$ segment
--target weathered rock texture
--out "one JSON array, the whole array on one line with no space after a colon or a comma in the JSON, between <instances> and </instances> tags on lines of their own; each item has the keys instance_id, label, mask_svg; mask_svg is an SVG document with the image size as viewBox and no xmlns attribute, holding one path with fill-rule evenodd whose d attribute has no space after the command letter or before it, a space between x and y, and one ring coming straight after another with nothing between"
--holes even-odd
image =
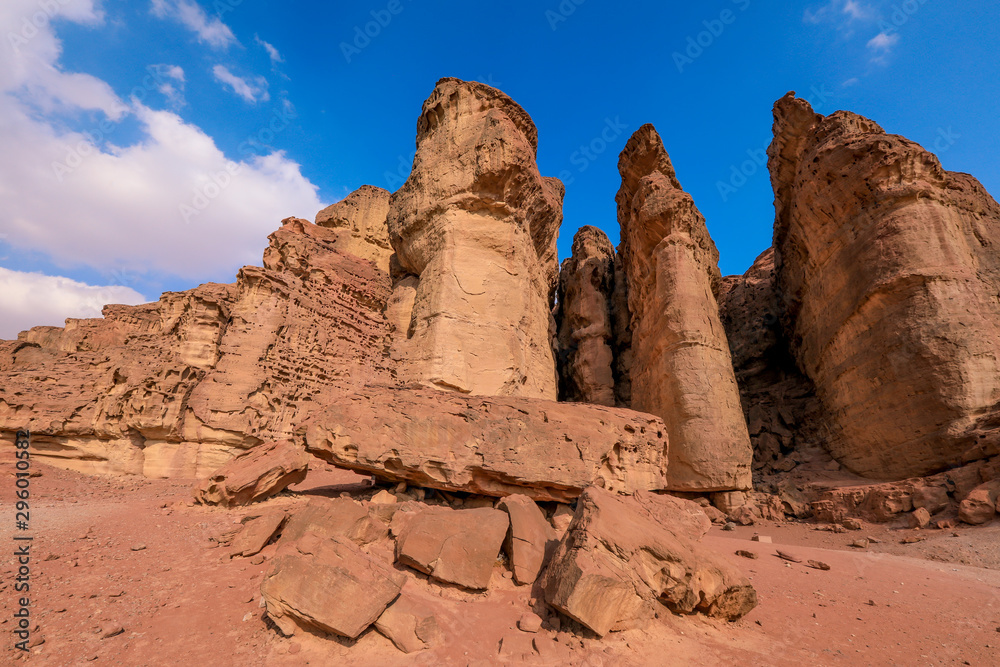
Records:
<instances>
[{"instance_id":1,"label":"weathered rock texture","mask_svg":"<svg viewBox=\"0 0 1000 667\"><path fill-rule=\"evenodd\" d=\"M202 478L243 450L265 442L284 440L310 411L372 381L393 382L385 349L389 329L382 313L389 294L389 278L370 263L337 251L338 232L292 218L270 237L263 268L244 267L233 285L208 284L183 293L165 293L157 303L135 306L106 305L103 319L69 320L65 328L41 327L22 333L18 341L0 342L0 434L7 436L19 429L31 429L34 454L53 464L90 473L132 473L155 477Z\"/></svg>"},{"instance_id":2,"label":"weathered rock texture","mask_svg":"<svg viewBox=\"0 0 1000 667\"><path fill-rule=\"evenodd\" d=\"M757 602L756 592L750 583L733 565L696 543L707 529L708 520L696 521L684 507L695 505L688 501L642 493L633 498L620 497L600 489L590 488L580 497L573 521L549 564L544 577L545 599L552 606L602 636L653 615L656 603L664 604L675 613L692 613L698 611L729 620L738 619L753 609Z\"/></svg>"},{"instance_id":3,"label":"weathered rock texture","mask_svg":"<svg viewBox=\"0 0 1000 667\"><path fill-rule=\"evenodd\" d=\"M195 498L205 505L219 505L228 507L245 505L272 497L288 487L305 479L310 458L302 447L286 441L256 447L227 463L198 485L195 490Z\"/></svg>"},{"instance_id":4,"label":"weathered rock texture","mask_svg":"<svg viewBox=\"0 0 1000 667\"><path fill-rule=\"evenodd\" d=\"M615 274L615 249L604 232L595 227L584 226L575 234L572 249L572 257L563 262L560 274L556 316L558 327L557 349L560 380L560 400L616 406L614 340L615 327L612 298Z\"/></svg>"},{"instance_id":5,"label":"weathered rock texture","mask_svg":"<svg viewBox=\"0 0 1000 667\"><path fill-rule=\"evenodd\" d=\"M754 454L753 470L765 474L788 472L794 469L803 461L819 453L826 440L822 410L812 382L801 373L793 357L781 323L782 308L777 294L773 249L767 249L743 276L724 277L719 297L720 319L726 331Z\"/></svg>"},{"instance_id":6,"label":"weathered rock texture","mask_svg":"<svg viewBox=\"0 0 1000 667\"><path fill-rule=\"evenodd\" d=\"M443 78L423 106L417 129L417 149L411 174L400 190L393 194L388 221L390 239L395 252L393 308L389 318L397 329L393 345L403 378L449 391L482 395L502 395L557 399L556 374L550 340L550 310L558 273L556 242L562 215L563 186L557 179L541 177L536 164L537 130L527 113L505 94L482 84Z\"/></svg>"},{"instance_id":7,"label":"weathered rock texture","mask_svg":"<svg viewBox=\"0 0 1000 667\"><path fill-rule=\"evenodd\" d=\"M315 629L353 639L357 637L381 616L390 603L399 595L405 576L386 564L369 556L350 540L341 537L323 538L308 534L296 542L282 545L276 554L273 563L260 588L268 614L285 636L294 634L300 627Z\"/></svg>"},{"instance_id":8,"label":"weathered rock texture","mask_svg":"<svg viewBox=\"0 0 1000 667\"><path fill-rule=\"evenodd\" d=\"M372 388L334 403L305 424L296 434L310 452L340 467L429 488L499 496L522 493L536 500L570 501L592 484L620 492L664 489L668 445L664 423L654 416L618 409L526 399L462 397L425 389L388 391Z\"/></svg>"},{"instance_id":9,"label":"weathered rock texture","mask_svg":"<svg viewBox=\"0 0 1000 667\"><path fill-rule=\"evenodd\" d=\"M343 200L326 208L316 215L316 225L337 231L337 236L333 246L342 252L360 257L371 261L384 272L389 273L390 267L390 258L393 253L388 236L387 219L389 208L390 193L380 188L368 185L364 185Z\"/></svg>"},{"instance_id":10,"label":"weathered rock texture","mask_svg":"<svg viewBox=\"0 0 1000 667\"><path fill-rule=\"evenodd\" d=\"M793 353L801 369L812 380L829 418L831 454L851 471L871 478L896 479L921 475L1000 453L1000 228L1000 207L972 176L945 171L936 157L908 139L888 134L874 122L842 110L827 117L814 113L808 103L789 94L774 105L774 140L768 152L776 207L775 238L777 283Z\"/></svg>"},{"instance_id":11,"label":"weathered rock texture","mask_svg":"<svg viewBox=\"0 0 1000 667\"><path fill-rule=\"evenodd\" d=\"M471 589L484 590L489 586L491 575L510 525L507 513L490 508L455 510L448 508L428 508L416 513L406 521L396 541L396 559L398 563L411 567L436 579Z\"/></svg>"},{"instance_id":12,"label":"weathered rock texture","mask_svg":"<svg viewBox=\"0 0 1000 667\"><path fill-rule=\"evenodd\" d=\"M537 579L544 565L547 556L557 544L556 532L536 503L526 496L518 494L505 497L498 502L497 508L507 513L510 520L510 527L504 542L504 548L509 558L510 567L515 581L520 584L531 584Z\"/></svg>"},{"instance_id":13,"label":"weathered rock texture","mask_svg":"<svg viewBox=\"0 0 1000 667\"><path fill-rule=\"evenodd\" d=\"M667 425L671 447L668 475L670 489L680 491L715 491L750 488L752 452L726 337L719 316L717 297L721 279L718 268L718 252L709 235L704 220L690 196L682 190L658 133L651 125L644 125L630 139L618 161L623 182L616 198L622 234L621 257L627 284L632 327L631 408L660 416Z\"/></svg>"}]
</instances>

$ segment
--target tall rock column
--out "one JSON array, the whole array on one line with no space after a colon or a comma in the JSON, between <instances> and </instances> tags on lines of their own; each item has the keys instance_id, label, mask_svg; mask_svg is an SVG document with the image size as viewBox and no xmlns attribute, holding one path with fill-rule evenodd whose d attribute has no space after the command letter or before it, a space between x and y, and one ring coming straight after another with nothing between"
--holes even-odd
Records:
<instances>
[{"instance_id":1,"label":"tall rock column","mask_svg":"<svg viewBox=\"0 0 1000 667\"><path fill-rule=\"evenodd\" d=\"M647 123L632 136L621 155L618 166L623 182L616 198L622 241L619 250L628 287L628 303L632 321L631 408L659 416L666 422L670 444L667 484L672 491L720 491L750 489L752 452L726 336L719 317L717 294L721 279L718 267L718 252L690 195L683 191L656 129Z\"/></svg>"},{"instance_id":2,"label":"tall rock column","mask_svg":"<svg viewBox=\"0 0 1000 667\"><path fill-rule=\"evenodd\" d=\"M1000 452L1000 206L970 175L945 171L935 156L904 137L888 134L873 121L843 110L826 117L813 112L809 104L790 93L774 105L774 139L768 154L776 207L775 242L778 293L782 299L788 338L799 366L813 382L831 422L830 453L853 472L873 478L896 479L925 475Z\"/></svg>"},{"instance_id":3,"label":"tall rock column","mask_svg":"<svg viewBox=\"0 0 1000 667\"><path fill-rule=\"evenodd\" d=\"M598 404L612 407L616 405L613 344L614 330L612 307L615 271L615 250L605 233L596 227L584 226L574 236L571 258L564 261L560 273L557 316L558 326L557 348L559 357L560 387L560 400Z\"/></svg>"},{"instance_id":4,"label":"tall rock column","mask_svg":"<svg viewBox=\"0 0 1000 667\"><path fill-rule=\"evenodd\" d=\"M423 107L417 129L417 150L412 171L406 183L392 196L388 222L391 243L395 251L394 292L388 317L396 329L392 354L399 360L401 379L460 393L557 399L557 382L550 335L551 308L558 272L556 241L562 218L563 185L556 179L542 178L536 165L537 131L528 114L505 94L488 86L449 78L441 80Z\"/></svg>"}]
</instances>

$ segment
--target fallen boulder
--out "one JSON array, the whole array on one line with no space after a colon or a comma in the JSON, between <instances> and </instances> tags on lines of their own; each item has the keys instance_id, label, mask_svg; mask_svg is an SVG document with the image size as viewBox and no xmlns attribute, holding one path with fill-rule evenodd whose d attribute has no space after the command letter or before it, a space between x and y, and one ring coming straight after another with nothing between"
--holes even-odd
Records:
<instances>
[{"instance_id":1,"label":"fallen boulder","mask_svg":"<svg viewBox=\"0 0 1000 667\"><path fill-rule=\"evenodd\" d=\"M219 505L227 507L241 506L266 499L278 494L289 486L304 481L308 468L309 457L301 447L287 441L282 441L256 447L226 464L197 486L194 493L197 501L206 505Z\"/></svg>"},{"instance_id":2,"label":"fallen boulder","mask_svg":"<svg viewBox=\"0 0 1000 667\"><path fill-rule=\"evenodd\" d=\"M434 608L414 592L410 584L404 586L400 595L375 622L375 628L392 642L397 648L405 653L411 653L439 645L444 638Z\"/></svg>"},{"instance_id":3,"label":"fallen boulder","mask_svg":"<svg viewBox=\"0 0 1000 667\"><path fill-rule=\"evenodd\" d=\"M298 430L297 437L311 453L339 467L421 487L501 497L521 493L537 501L571 502L585 487L594 485L626 493L664 488L667 459L667 431L661 419L628 410L521 398L461 396L423 389L393 391L374 386L327 407Z\"/></svg>"},{"instance_id":4,"label":"fallen boulder","mask_svg":"<svg viewBox=\"0 0 1000 667\"><path fill-rule=\"evenodd\" d=\"M971 525L979 525L987 523L993 519L996 513L996 507L1000 499L1000 480L995 480L979 486L972 490L966 498L959 504L958 520Z\"/></svg>"},{"instance_id":5,"label":"fallen boulder","mask_svg":"<svg viewBox=\"0 0 1000 667\"><path fill-rule=\"evenodd\" d=\"M386 564L372 558L351 541L343 537L321 538L311 533L296 542L283 544L262 584L261 589L268 615L284 635L291 636L301 627L312 628L352 639L356 638L381 616L390 603L399 595L406 576Z\"/></svg>"},{"instance_id":6,"label":"fallen boulder","mask_svg":"<svg viewBox=\"0 0 1000 667\"><path fill-rule=\"evenodd\" d=\"M483 590L488 587L491 575L509 526L508 516L503 512L489 508L458 510L436 507L413 513L405 521L396 542L396 561L439 580L471 589ZM403 517L397 514L394 523Z\"/></svg>"},{"instance_id":7,"label":"fallen boulder","mask_svg":"<svg viewBox=\"0 0 1000 667\"><path fill-rule=\"evenodd\" d=\"M235 557L239 556L248 557L258 554L274 537L285 522L287 516L285 512L280 510L270 512L258 517L253 518L245 523L240 533L235 536L231 547L230 556Z\"/></svg>"},{"instance_id":8,"label":"fallen boulder","mask_svg":"<svg viewBox=\"0 0 1000 667\"><path fill-rule=\"evenodd\" d=\"M338 498L332 499L319 498L310 500L306 507L294 514L289 520L283 532L282 538L283 542L296 542L308 533L312 533L320 537L344 537L360 545L368 544L388 535L387 526L372 514L374 513L360 503L350 498Z\"/></svg>"},{"instance_id":9,"label":"fallen boulder","mask_svg":"<svg viewBox=\"0 0 1000 667\"><path fill-rule=\"evenodd\" d=\"M696 543L694 536L702 531L677 511L681 500L650 495L640 499L617 496L604 490L591 487L580 497L573 521L547 568L544 578L545 599L554 608L602 636L613 630L624 628L653 614L657 602L677 613L703 612L711 616L731 620L739 619L756 606L757 598L753 585L732 564Z\"/></svg>"},{"instance_id":10,"label":"fallen boulder","mask_svg":"<svg viewBox=\"0 0 1000 667\"><path fill-rule=\"evenodd\" d=\"M551 553L558 542L555 530L535 502L525 495L511 495L499 501L497 508L507 513L510 519L510 526L503 546L508 555L514 579L518 584L531 584L537 579L544 565L547 553Z\"/></svg>"}]
</instances>

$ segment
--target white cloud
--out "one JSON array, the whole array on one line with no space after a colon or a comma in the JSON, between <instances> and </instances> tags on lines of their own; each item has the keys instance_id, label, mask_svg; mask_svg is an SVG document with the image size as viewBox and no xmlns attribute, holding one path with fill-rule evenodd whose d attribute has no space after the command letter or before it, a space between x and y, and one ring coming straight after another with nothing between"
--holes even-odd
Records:
<instances>
[{"instance_id":1,"label":"white cloud","mask_svg":"<svg viewBox=\"0 0 1000 667\"><path fill-rule=\"evenodd\" d=\"M825 4L814 10L806 9L804 13L803 20L807 23L817 24L826 23L844 22L846 16L846 23L857 21L875 21L878 16L878 10L871 5L854 0L831 0Z\"/></svg>"},{"instance_id":2,"label":"white cloud","mask_svg":"<svg viewBox=\"0 0 1000 667\"><path fill-rule=\"evenodd\" d=\"M900 41L900 35L896 33L881 32L873 38L867 43L867 47L872 54L871 61L877 63L884 64L887 57Z\"/></svg>"},{"instance_id":3,"label":"white cloud","mask_svg":"<svg viewBox=\"0 0 1000 667\"><path fill-rule=\"evenodd\" d=\"M236 37L230 28L223 23L218 17L209 17L201 6L192 0L152 0L151 10L154 15L160 18L170 18L180 22L197 35L199 41L207 44L215 48L226 48L237 43Z\"/></svg>"},{"instance_id":4,"label":"white cloud","mask_svg":"<svg viewBox=\"0 0 1000 667\"><path fill-rule=\"evenodd\" d=\"M48 25L17 51L0 47L0 221L10 252L36 252L67 271L83 265L107 275L110 267L138 275L166 276L193 282L212 280L231 282L239 266L260 263L267 235L279 227L279 220L290 215L310 218L322 207L313 184L302 175L300 166L280 152L258 156L245 144L236 157L226 155L207 134L174 113L119 99L105 82L89 75L65 72L58 66L61 45ZM19 29L22 17L38 10L34 0L5 0L0 15L0 36ZM140 136L134 143L115 145L117 125L109 120L129 117L138 121ZM88 134L65 129L67 120L85 118L84 109L102 112ZM284 111L261 126L277 134L292 121ZM70 6L81 19L95 15L79 9L92 3L82 0L61 7L62 17L71 19ZM168 65L160 82L180 84L184 71ZM14 3L27 14L8 11ZM183 206L190 207L185 220Z\"/></svg>"},{"instance_id":5,"label":"white cloud","mask_svg":"<svg viewBox=\"0 0 1000 667\"><path fill-rule=\"evenodd\" d=\"M179 66L159 64L150 66L149 70L158 77L156 88L167 100L174 109L178 109L186 104L184 95L186 79L184 70ZM171 82L165 79L174 79Z\"/></svg>"},{"instance_id":6,"label":"white cloud","mask_svg":"<svg viewBox=\"0 0 1000 667\"><path fill-rule=\"evenodd\" d=\"M257 77L251 82L234 74L226 67L222 65L216 65L213 69L213 74L218 81L228 86L238 95L248 102L253 103L260 101L266 101L270 99L267 80L262 77Z\"/></svg>"},{"instance_id":7,"label":"white cloud","mask_svg":"<svg viewBox=\"0 0 1000 667\"><path fill-rule=\"evenodd\" d=\"M110 303L135 305L146 301L143 295L130 288L122 286L94 286L61 277L15 271L0 267L0 339L14 339L19 332L35 326L62 326L66 318L83 318L100 317L103 306Z\"/></svg>"},{"instance_id":8,"label":"white cloud","mask_svg":"<svg viewBox=\"0 0 1000 667\"><path fill-rule=\"evenodd\" d=\"M255 40L259 45L263 47L268 54L273 66L285 62L278 50L274 46L260 38L259 36L255 34Z\"/></svg>"}]
</instances>

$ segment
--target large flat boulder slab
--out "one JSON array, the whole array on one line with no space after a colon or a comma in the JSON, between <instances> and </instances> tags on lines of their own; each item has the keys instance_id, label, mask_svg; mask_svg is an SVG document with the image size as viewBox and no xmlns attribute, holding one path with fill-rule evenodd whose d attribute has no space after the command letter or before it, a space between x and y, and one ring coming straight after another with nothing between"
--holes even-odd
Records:
<instances>
[{"instance_id":1,"label":"large flat boulder slab","mask_svg":"<svg viewBox=\"0 0 1000 667\"><path fill-rule=\"evenodd\" d=\"M249 557L257 554L267 546L279 531L287 518L286 512L280 510L276 510L251 519L244 524L243 528L235 537L232 544L230 553L231 557Z\"/></svg>"},{"instance_id":2,"label":"large flat boulder slab","mask_svg":"<svg viewBox=\"0 0 1000 667\"><path fill-rule=\"evenodd\" d=\"M644 494L637 498L622 497L597 488L588 488L580 498L574 519L547 567L543 582L546 601L553 607L601 636L652 616L657 605L664 605L675 613L701 613L728 620L740 619L757 605L755 589L736 567L696 542L703 533L702 528L683 507L687 501Z\"/></svg>"},{"instance_id":3,"label":"large flat boulder slab","mask_svg":"<svg viewBox=\"0 0 1000 667\"><path fill-rule=\"evenodd\" d=\"M407 582L400 595L385 611L375 623L375 628L392 642L401 651L408 654L440 645L445 640L438 617L440 613L440 603L416 592L412 582Z\"/></svg>"},{"instance_id":4,"label":"large flat boulder slab","mask_svg":"<svg viewBox=\"0 0 1000 667\"><path fill-rule=\"evenodd\" d=\"M623 493L666 488L667 430L660 418L628 410L521 398L459 396L425 389L393 390L373 387L329 406L300 428L296 435L311 453L339 467L423 487L501 497L521 493L537 501L570 502L591 484Z\"/></svg>"},{"instance_id":5,"label":"large flat boulder slab","mask_svg":"<svg viewBox=\"0 0 1000 667\"><path fill-rule=\"evenodd\" d=\"M488 508L457 510L446 508L429 508L406 518L396 543L396 562L422 572L438 580L476 590L485 590L489 585L491 575L509 526L508 516L504 512ZM394 524L404 517L396 515Z\"/></svg>"},{"instance_id":6,"label":"large flat boulder slab","mask_svg":"<svg viewBox=\"0 0 1000 667\"><path fill-rule=\"evenodd\" d=\"M309 457L301 446L285 441L257 447L221 467L195 489L195 498L203 504L229 507L246 505L272 497L292 485L303 481L308 471Z\"/></svg>"},{"instance_id":7,"label":"large flat boulder slab","mask_svg":"<svg viewBox=\"0 0 1000 667\"><path fill-rule=\"evenodd\" d=\"M261 587L268 615L284 635L291 636L301 627L310 628L352 639L356 638L382 615L385 609L398 597L406 576L396 571L389 565L371 557L350 540L342 537L322 538L313 534L308 534L295 543L282 545Z\"/></svg>"},{"instance_id":8,"label":"large flat boulder slab","mask_svg":"<svg viewBox=\"0 0 1000 667\"><path fill-rule=\"evenodd\" d=\"M283 530L282 542L295 542L309 533L322 537L344 537L360 545L370 544L388 535L388 527L375 516L373 511L364 505L350 498L316 498L309 501L305 507L294 513Z\"/></svg>"}]
</instances>

